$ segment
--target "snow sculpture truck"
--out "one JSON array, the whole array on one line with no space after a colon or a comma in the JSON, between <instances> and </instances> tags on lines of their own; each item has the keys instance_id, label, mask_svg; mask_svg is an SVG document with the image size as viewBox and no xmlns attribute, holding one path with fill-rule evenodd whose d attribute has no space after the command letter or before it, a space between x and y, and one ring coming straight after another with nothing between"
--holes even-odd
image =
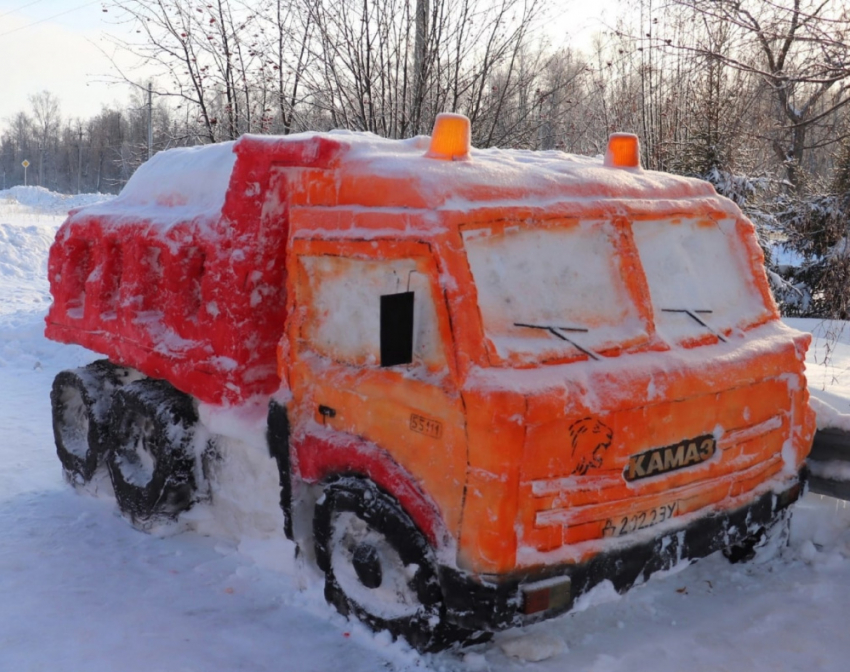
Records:
<instances>
[{"instance_id":1,"label":"snow sculpture truck","mask_svg":"<svg viewBox=\"0 0 850 672\"><path fill-rule=\"evenodd\" d=\"M72 212L57 234L48 262L53 304L46 319L46 336L105 354L109 359L57 375L51 396L57 449L68 478L82 484L105 464L121 510L137 524L176 516L204 496L216 499L203 465L215 456L216 437L199 433L199 406L267 408L267 448L279 472L282 527L326 575L326 596L339 610L429 650L478 631L491 631L561 614L581 595L606 579L619 591L679 562L723 549L730 557L745 556L799 496L815 425L802 370L809 338L782 325L769 290L753 225L706 182L642 170L635 136L614 134L604 160L547 152L472 150L468 119L441 114L431 136L396 142L354 132L242 138L234 143L162 152L140 168L115 200Z\"/></svg>"}]
</instances>

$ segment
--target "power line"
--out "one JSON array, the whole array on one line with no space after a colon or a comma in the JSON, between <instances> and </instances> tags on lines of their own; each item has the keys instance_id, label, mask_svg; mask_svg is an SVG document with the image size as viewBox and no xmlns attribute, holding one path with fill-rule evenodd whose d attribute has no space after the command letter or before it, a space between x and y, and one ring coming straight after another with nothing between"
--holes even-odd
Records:
<instances>
[{"instance_id":1,"label":"power line","mask_svg":"<svg viewBox=\"0 0 850 672\"><path fill-rule=\"evenodd\" d=\"M19 31L57 18L76 11L94 4L102 3L102 0L93 0L93 1L86 3L60 13L45 18L20 27L4 33L0 33L1 38Z\"/></svg>"},{"instance_id":2,"label":"power line","mask_svg":"<svg viewBox=\"0 0 850 672\"><path fill-rule=\"evenodd\" d=\"M30 7L43 1L44 0L35 0L15 9L0 14L0 18L4 17L10 14L18 12Z\"/></svg>"}]
</instances>

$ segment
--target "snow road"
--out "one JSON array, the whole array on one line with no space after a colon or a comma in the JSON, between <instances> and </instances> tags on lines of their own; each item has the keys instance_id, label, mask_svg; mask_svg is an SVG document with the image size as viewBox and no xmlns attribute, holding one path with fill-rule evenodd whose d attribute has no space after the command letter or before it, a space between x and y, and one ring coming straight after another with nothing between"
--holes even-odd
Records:
<instances>
[{"instance_id":1,"label":"snow road","mask_svg":"<svg viewBox=\"0 0 850 672\"><path fill-rule=\"evenodd\" d=\"M48 390L57 371L89 362L95 355L80 348L49 343L42 335L44 313L49 300L45 278L46 252L63 210L78 203L33 189L0 193L0 527L0 671L47 670L63 672L172 672L291 671L442 670L643 672L847 670L850 651L847 622L850 611L850 505L809 494L796 508L791 547L780 557L762 564L730 566L719 554L620 596L599 589L583 602L589 608L536 626L499 634L492 643L425 657L341 617L324 603L320 578L309 571L296 571L291 547L281 534L257 525L240 538L228 534L206 536L190 531L160 537L136 532L121 518L108 495L96 498L73 490L63 482L53 448ZM845 332L830 344L831 362L810 367L815 394L837 412L850 412L850 339ZM813 362L825 352L828 336L820 336L812 353Z\"/></svg>"}]
</instances>

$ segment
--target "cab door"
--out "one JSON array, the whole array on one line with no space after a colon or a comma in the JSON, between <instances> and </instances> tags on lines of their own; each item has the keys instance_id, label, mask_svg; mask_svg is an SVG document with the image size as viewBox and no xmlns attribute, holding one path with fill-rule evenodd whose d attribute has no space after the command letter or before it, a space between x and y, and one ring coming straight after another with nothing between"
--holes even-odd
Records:
<instances>
[{"instance_id":1,"label":"cab door","mask_svg":"<svg viewBox=\"0 0 850 672\"><path fill-rule=\"evenodd\" d=\"M372 476L395 496L413 486L425 500L435 504L444 525L455 534L459 526L467 465L464 411L454 368L454 354L447 308L431 246L421 243L378 241L301 241L293 241L291 266L294 301L289 330L292 437L302 477L318 479L333 473L352 472Z\"/></svg>"}]
</instances>

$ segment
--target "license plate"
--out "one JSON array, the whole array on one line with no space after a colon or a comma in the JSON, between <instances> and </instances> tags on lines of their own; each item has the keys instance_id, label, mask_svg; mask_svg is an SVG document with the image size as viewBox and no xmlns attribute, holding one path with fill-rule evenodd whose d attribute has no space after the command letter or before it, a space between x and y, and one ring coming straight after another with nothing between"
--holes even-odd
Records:
<instances>
[{"instance_id":1,"label":"license plate","mask_svg":"<svg viewBox=\"0 0 850 672\"><path fill-rule=\"evenodd\" d=\"M626 516L611 518L607 519L603 527L603 537L617 537L632 533L661 523L677 515L678 511L678 501L661 505L657 507Z\"/></svg>"}]
</instances>

